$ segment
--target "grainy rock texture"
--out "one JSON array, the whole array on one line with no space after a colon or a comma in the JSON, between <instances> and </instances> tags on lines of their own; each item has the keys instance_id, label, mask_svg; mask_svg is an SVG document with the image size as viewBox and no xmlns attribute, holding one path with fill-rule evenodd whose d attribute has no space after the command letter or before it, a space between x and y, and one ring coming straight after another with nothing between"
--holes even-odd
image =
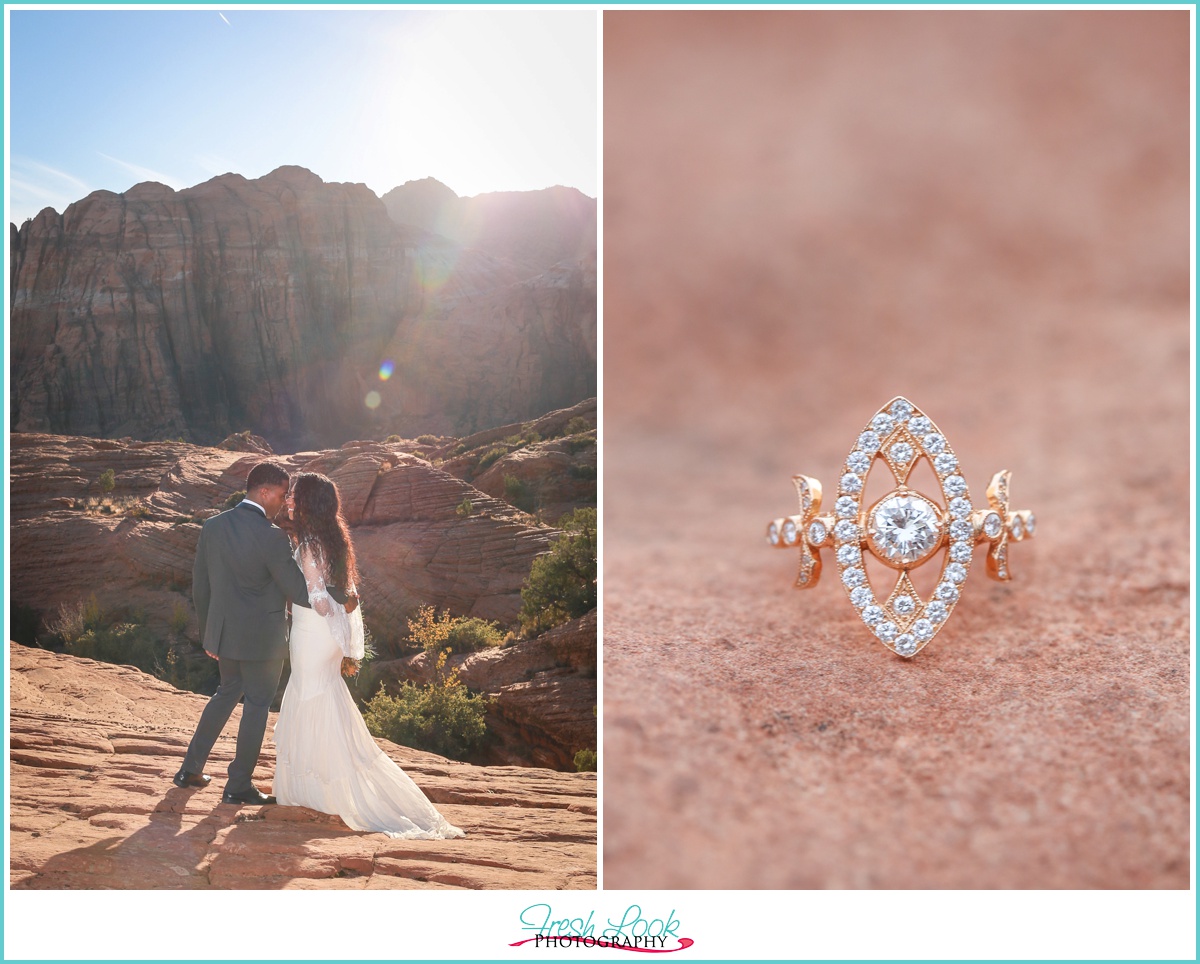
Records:
<instances>
[{"instance_id":1,"label":"grainy rock texture","mask_svg":"<svg viewBox=\"0 0 1200 964\"><path fill-rule=\"evenodd\" d=\"M205 698L181 692L132 668L81 660L11 644L10 886L17 889L587 889L596 887L596 784L594 774L568 774L528 768L471 766L380 741L380 745L417 783L450 821L466 831L466 838L446 841L397 841L382 834L353 832L337 817L294 806L238 807L219 803L224 771L233 754L238 710L209 761L213 784L203 790L179 789L171 785ZM260 786L269 787L275 763L269 735L254 778Z\"/></svg>"},{"instance_id":2,"label":"grainy rock texture","mask_svg":"<svg viewBox=\"0 0 1200 964\"><path fill-rule=\"evenodd\" d=\"M579 195L566 205L555 203L561 189L472 201L477 239L470 246L390 218L384 203L362 184L328 184L302 167L283 167L255 181L230 173L179 192L159 183L140 183L122 195L97 191L58 214L50 208L11 233L11 405L14 430L104 437L175 438L214 444L232 432L250 429L278 449L335 444L348 437L395 432L470 432L501 421L524 419L596 394L595 201ZM590 204L593 247L564 245L563 237L585 234ZM391 362L390 379L379 378L384 361ZM500 228L501 223L521 223L521 231Z\"/></svg>"},{"instance_id":3,"label":"grainy rock texture","mask_svg":"<svg viewBox=\"0 0 1200 964\"><path fill-rule=\"evenodd\" d=\"M1187 888L1189 881L1189 24L1186 12L1156 11L802 11L605 13L605 886L628 888ZM833 557L813 592L793 591L797 560L764 544L766 522L797 509L791 474L812 473L833 493L841 465L870 413L898 393L919 403L951 438L975 497L997 469L1013 470L1013 498L1039 515L1038 539L1013 549L1014 583L989 582L979 553L960 603L943 632L912 662L873 642L838 584Z\"/></svg>"}]
</instances>

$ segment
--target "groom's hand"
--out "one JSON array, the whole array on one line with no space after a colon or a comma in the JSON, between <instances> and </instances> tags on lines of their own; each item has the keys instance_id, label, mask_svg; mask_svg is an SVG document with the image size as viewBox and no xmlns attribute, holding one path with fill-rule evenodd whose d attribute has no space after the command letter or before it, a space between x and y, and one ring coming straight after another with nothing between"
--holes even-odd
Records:
<instances>
[{"instance_id":1,"label":"groom's hand","mask_svg":"<svg viewBox=\"0 0 1200 964\"><path fill-rule=\"evenodd\" d=\"M347 595L347 600L345 604L345 610L348 614L354 611L359 606L359 598L356 592L352 592Z\"/></svg>"}]
</instances>

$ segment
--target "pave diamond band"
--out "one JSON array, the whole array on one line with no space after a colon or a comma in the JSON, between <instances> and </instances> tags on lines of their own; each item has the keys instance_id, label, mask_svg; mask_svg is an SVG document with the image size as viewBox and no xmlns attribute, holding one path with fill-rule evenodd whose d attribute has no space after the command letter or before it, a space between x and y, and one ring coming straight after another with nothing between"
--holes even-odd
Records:
<instances>
[{"instance_id":1,"label":"pave diamond band","mask_svg":"<svg viewBox=\"0 0 1200 964\"><path fill-rule=\"evenodd\" d=\"M987 507L974 505L956 455L945 434L910 401L898 396L873 415L861 431L843 465L832 513L821 513L822 485L816 478L800 475L792 477L800 498L800 513L771 521L767 531L768 542L775 547L799 549L801 561L795 587L809 588L817 583L821 569L820 549L834 549L842 584L864 623L887 648L906 658L914 656L942 629L960 598L976 545L987 545L987 574L996 581L1010 582L1009 544L1033 538L1038 520L1030 510L1011 510L1009 503L1010 471L996 472L986 491ZM944 549L937 586L924 598L916 591L907 573L932 560ZM891 491L868 506L863 505L868 478L881 464L895 483ZM935 495L919 492L908 485L914 469L923 459L934 472L941 490ZM896 583L886 594L877 594L864 561L868 556L890 570Z\"/></svg>"}]
</instances>

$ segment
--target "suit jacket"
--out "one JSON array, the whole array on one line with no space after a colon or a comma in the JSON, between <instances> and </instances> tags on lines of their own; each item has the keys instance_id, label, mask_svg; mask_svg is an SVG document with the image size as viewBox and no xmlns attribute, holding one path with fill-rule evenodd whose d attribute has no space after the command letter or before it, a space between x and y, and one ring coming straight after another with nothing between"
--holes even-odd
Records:
<instances>
[{"instance_id":1,"label":"suit jacket","mask_svg":"<svg viewBox=\"0 0 1200 964\"><path fill-rule=\"evenodd\" d=\"M288 537L256 507L242 503L207 520L202 528L193 571L193 597L198 615L202 645L207 651L222 657L243 660L283 659L288 653L285 607L289 598L296 604L308 607L307 586L302 572L293 559Z\"/></svg>"}]
</instances>

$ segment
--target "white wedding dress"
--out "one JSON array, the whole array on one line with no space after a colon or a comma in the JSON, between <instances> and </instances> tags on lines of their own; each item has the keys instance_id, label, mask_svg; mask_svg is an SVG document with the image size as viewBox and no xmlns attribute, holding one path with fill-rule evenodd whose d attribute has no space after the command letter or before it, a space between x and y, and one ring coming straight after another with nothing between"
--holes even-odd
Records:
<instances>
[{"instance_id":1,"label":"white wedding dress","mask_svg":"<svg viewBox=\"0 0 1200 964\"><path fill-rule=\"evenodd\" d=\"M375 743L340 674L342 656L361 659L364 653L364 632L360 607L350 614L326 592L325 568L307 543L296 554L306 578L311 609L294 605L290 644L291 672L274 732L277 755L273 792L279 804L301 806L339 816L354 830L384 832L393 837L411 839L440 839L465 836L463 831L447 822L419 788Z\"/></svg>"}]
</instances>

